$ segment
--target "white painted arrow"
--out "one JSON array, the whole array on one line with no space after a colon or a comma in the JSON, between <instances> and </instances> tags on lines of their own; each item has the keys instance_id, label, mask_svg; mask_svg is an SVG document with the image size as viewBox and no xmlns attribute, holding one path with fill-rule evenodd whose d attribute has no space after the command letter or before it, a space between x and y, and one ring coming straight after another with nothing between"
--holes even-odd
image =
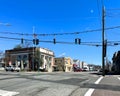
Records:
<instances>
[{"instance_id":1,"label":"white painted arrow","mask_svg":"<svg viewBox=\"0 0 120 96\"><path fill-rule=\"evenodd\" d=\"M4 90L0 90L0 96L13 96L19 94L19 92L8 91Z\"/></svg>"}]
</instances>

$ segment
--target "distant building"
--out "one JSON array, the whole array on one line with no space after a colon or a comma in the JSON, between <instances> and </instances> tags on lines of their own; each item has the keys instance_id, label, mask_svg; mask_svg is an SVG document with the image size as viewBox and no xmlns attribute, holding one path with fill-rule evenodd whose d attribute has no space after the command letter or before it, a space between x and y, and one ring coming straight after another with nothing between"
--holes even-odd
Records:
<instances>
[{"instance_id":1,"label":"distant building","mask_svg":"<svg viewBox=\"0 0 120 96\"><path fill-rule=\"evenodd\" d=\"M73 65L73 60L69 57L57 57L59 58L55 58L55 68L53 69L57 70L56 69L60 71L63 71L68 72L72 71Z\"/></svg>"},{"instance_id":2,"label":"distant building","mask_svg":"<svg viewBox=\"0 0 120 96\"><path fill-rule=\"evenodd\" d=\"M82 69L88 71L89 71L89 67L87 63L83 61L82 61L80 66L81 66Z\"/></svg>"},{"instance_id":3,"label":"distant building","mask_svg":"<svg viewBox=\"0 0 120 96\"><path fill-rule=\"evenodd\" d=\"M29 48L22 48L16 49L6 50L5 53L5 64L6 66L9 65L17 66L21 68L21 70L38 70L38 67L46 69L48 72L52 72L54 64L54 52L50 50L43 48L35 47L31 47ZM38 50L40 53L40 55L42 62L41 66L37 66L39 65L35 63L33 59L34 56L36 51Z\"/></svg>"},{"instance_id":4,"label":"distant building","mask_svg":"<svg viewBox=\"0 0 120 96\"><path fill-rule=\"evenodd\" d=\"M0 58L0 70L4 70L5 64L5 58Z\"/></svg>"},{"instance_id":5,"label":"distant building","mask_svg":"<svg viewBox=\"0 0 120 96\"><path fill-rule=\"evenodd\" d=\"M0 70L4 70L5 64L5 57L4 53L0 53Z\"/></svg>"},{"instance_id":6,"label":"distant building","mask_svg":"<svg viewBox=\"0 0 120 96\"><path fill-rule=\"evenodd\" d=\"M120 73L120 51L117 51L119 52L115 52L113 55L113 59L112 57L113 62L112 71L117 72L115 73Z\"/></svg>"},{"instance_id":7,"label":"distant building","mask_svg":"<svg viewBox=\"0 0 120 96\"><path fill-rule=\"evenodd\" d=\"M74 62L72 63L77 65L77 67L81 68L81 64L80 60L76 59L75 59L72 61Z\"/></svg>"},{"instance_id":8,"label":"distant building","mask_svg":"<svg viewBox=\"0 0 120 96\"><path fill-rule=\"evenodd\" d=\"M100 65L88 64L89 68L89 71L97 71L101 69L101 66Z\"/></svg>"}]
</instances>

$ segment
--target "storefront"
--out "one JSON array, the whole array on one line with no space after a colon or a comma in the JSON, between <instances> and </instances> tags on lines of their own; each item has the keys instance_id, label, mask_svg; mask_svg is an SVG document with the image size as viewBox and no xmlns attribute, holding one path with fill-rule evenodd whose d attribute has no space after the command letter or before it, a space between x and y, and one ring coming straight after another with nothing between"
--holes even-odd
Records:
<instances>
[{"instance_id":1,"label":"storefront","mask_svg":"<svg viewBox=\"0 0 120 96\"><path fill-rule=\"evenodd\" d=\"M17 66L15 67L20 67L22 71L23 70L32 70L36 71L39 70L39 66L41 68L45 68L47 72L48 71L51 72L52 70L52 66L54 65L53 60L54 62L53 58L54 60L54 52L51 51L47 49L43 48L34 48L34 50L31 46L30 48L25 48L10 50L6 50L5 55L6 53L6 63L5 61L6 66L8 65ZM34 59L35 57L35 53L37 49L40 53L40 57L39 55L40 59L41 57L42 63L41 65L40 62L36 62Z\"/></svg>"}]
</instances>

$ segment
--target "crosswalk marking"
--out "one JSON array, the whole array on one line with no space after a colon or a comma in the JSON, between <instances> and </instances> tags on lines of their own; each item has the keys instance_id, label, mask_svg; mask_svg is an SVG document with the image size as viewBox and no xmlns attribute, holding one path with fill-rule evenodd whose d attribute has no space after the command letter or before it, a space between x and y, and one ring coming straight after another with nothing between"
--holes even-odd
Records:
<instances>
[{"instance_id":1,"label":"crosswalk marking","mask_svg":"<svg viewBox=\"0 0 120 96\"><path fill-rule=\"evenodd\" d=\"M95 89L91 88L86 92L87 93L83 96L91 96ZM99 78L94 84L99 84L99 83L103 78L103 76Z\"/></svg>"},{"instance_id":2,"label":"crosswalk marking","mask_svg":"<svg viewBox=\"0 0 120 96\"><path fill-rule=\"evenodd\" d=\"M95 84L99 84L99 83L103 78L103 76L99 78L95 83Z\"/></svg>"},{"instance_id":3,"label":"crosswalk marking","mask_svg":"<svg viewBox=\"0 0 120 96\"><path fill-rule=\"evenodd\" d=\"M120 80L120 77L117 78Z\"/></svg>"},{"instance_id":4,"label":"crosswalk marking","mask_svg":"<svg viewBox=\"0 0 120 96\"><path fill-rule=\"evenodd\" d=\"M91 88L90 88L84 96L91 96L95 89Z\"/></svg>"},{"instance_id":5,"label":"crosswalk marking","mask_svg":"<svg viewBox=\"0 0 120 96\"><path fill-rule=\"evenodd\" d=\"M14 96L18 94L20 93L18 92L8 91L4 90L0 90L0 96Z\"/></svg>"}]
</instances>

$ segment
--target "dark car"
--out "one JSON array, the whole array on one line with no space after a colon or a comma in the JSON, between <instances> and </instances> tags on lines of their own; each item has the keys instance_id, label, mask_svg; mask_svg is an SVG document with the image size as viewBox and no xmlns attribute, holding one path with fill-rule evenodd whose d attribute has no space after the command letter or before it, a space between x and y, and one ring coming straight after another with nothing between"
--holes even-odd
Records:
<instances>
[{"instance_id":1,"label":"dark car","mask_svg":"<svg viewBox=\"0 0 120 96\"><path fill-rule=\"evenodd\" d=\"M81 72L83 70L81 68L77 67L73 67L74 72Z\"/></svg>"},{"instance_id":2,"label":"dark car","mask_svg":"<svg viewBox=\"0 0 120 96\"><path fill-rule=\"evenodd\" d=\"M81 72L82 70L80 67L79 68L77 64L73 64L73 71L76 72Z\"/></svg>"},{"instance_id":3,"label":"dark car","mask_svg":"<svg viewBox=\"0 0 120 96\"><path fill-rule=\"evenodd\" d=\"M82 69L78 67L74 67L74 72L81 72L82 70Z\"/></svg>"},{"instance_id":4,"label":"dark car","mask_svg":"<svg viewBox=\"0 0 120 96\"><path fill-rule=\"evenodd\" d=\"M106 69L104 70L105 74L106 74L110 71ZM102 73L103 71L103 69L101 69L100 68L99 73Z\"/></svg>"}]
</instances>

